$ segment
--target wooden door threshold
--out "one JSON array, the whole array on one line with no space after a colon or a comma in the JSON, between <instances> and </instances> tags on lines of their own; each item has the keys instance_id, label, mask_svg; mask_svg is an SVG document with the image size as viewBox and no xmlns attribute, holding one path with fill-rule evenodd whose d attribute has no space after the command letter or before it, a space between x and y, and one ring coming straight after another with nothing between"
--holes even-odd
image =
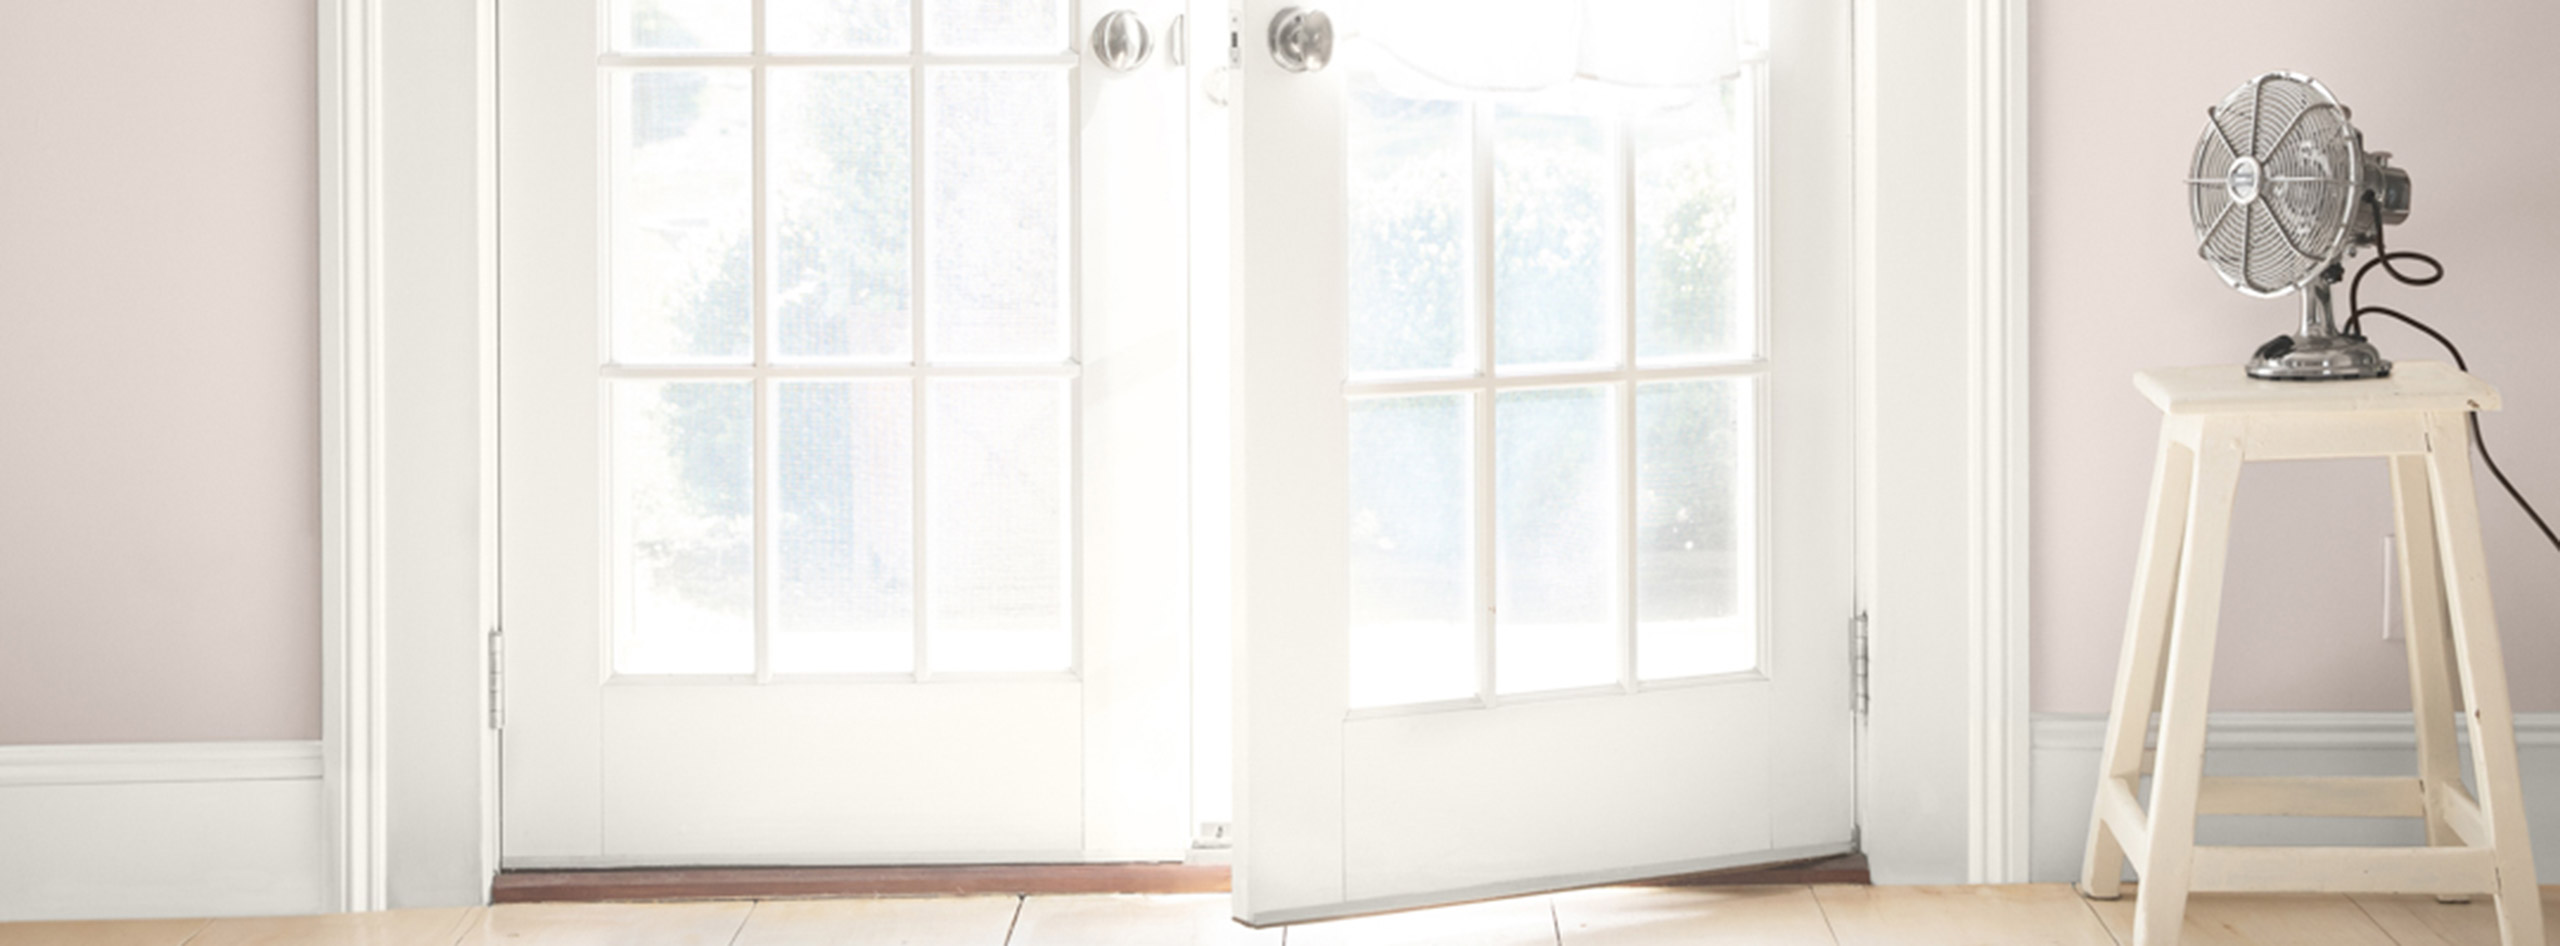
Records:
<instances>
[{"instance_id":1,"label":"wooden door threshold","mask_svg":"<svg viewBox=\"0 0 2560 946\"><path fill-rule=\"evenodd\" d=\"M1139 862L1133 863L820 867L714 867L581 870L506 870L497 875L490 890L492 903L575 902L909 896L1223 893L1229 891L1229 868L1224 865L1193 865L1180 862Z\"/></svg>"},{"instance_id":2,"label":"wooden door threshold","mask_svg":"<svg viewBox=\"0 0 2560 946\"><path fill-rule=\"evenodd\" d=\"M1230 870L1225 865L1193 865L1177 862L1134 863L832 867L717 867L580 870L512 870L500 872L491 887L492 903L583 902L912 896L1226 893L1230 888ZM1723 886L1809 884L1867 884L1870 879L1864 855L1852 854L1797 863L1662 877L1629 882L1628 886Z\"/></svg>"}]
</instances>

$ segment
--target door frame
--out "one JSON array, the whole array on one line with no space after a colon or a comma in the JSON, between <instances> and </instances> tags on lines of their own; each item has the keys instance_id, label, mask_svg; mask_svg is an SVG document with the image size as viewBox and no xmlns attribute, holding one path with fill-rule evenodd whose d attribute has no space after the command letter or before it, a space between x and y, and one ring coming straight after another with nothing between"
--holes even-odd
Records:
<instances>
[{"instance_id":1,"label":"door frame","mask_svg":"<svg viewBox=\"0 0 2560 946\"><path fill-rule=\"evenodd\" d=\"M485 903L497 865L497 766L488 681L496 591L495 0L316 0L318 19L322 525L322 738L334 904L344 911ZM1861 601L1872 617L1871 707L1859 774L1861 838L1879 882L2002 882L2026 877L2028 474L2027 0L1835 0L1853 4L1856 127ZM1218 379L1195 375L1195 396L1213 396ZM1945 240L1946 221L1960 219L1965 239ZM1964 536L1964 555L1943 554L1954 535ZM1968 681L1959 692L1938 684L1952 673ZM1195 727L1225 714L1195 709Z\"/></svg>"},{"instance_id":2,"label":"door frame","mask_svg":"<svg viewBox=\"0 0 2560 946\"><path fill-rule=\"evenodd\" d=\"M489 725L488 638L496 616L495 0L316 0L320 313L322 755L331 906L346 911L485 903L496 862L496 741Z\"/></svg>"},{"instance_id":3,"label":"door frame","mask_svg":"<svg viewBox=\"0 0 2560 946\"><path fill-rule=\"evenodd\" d=\"M2026 0L1854 0L1858 306L1860 350L1861 608L1868 618L1870 695L1860 770L1861 841L1877 883L2022 883L2028 875L2029 494L2028 37Z\"/></svg>"},{"instance_id":4,"label":"door frame","mask_svg":"<svg viewBox=\"0 0 2560 946\"><path fill-rule=\"evenodd\" d=\"M383 907L384 840L380 815L384 779L376 721L384 714L374 655L384 636L378 604L383 579L377 567L387 544L380 528L385 473L376 466L386 434L380 413L383 311L375 250L383 242L379 214L379 115L375 112L376 4L362 0L321 0L317 8L320 230L322 539L322 756L332 902L342 911Z\"/></svg>"}]
</instances>

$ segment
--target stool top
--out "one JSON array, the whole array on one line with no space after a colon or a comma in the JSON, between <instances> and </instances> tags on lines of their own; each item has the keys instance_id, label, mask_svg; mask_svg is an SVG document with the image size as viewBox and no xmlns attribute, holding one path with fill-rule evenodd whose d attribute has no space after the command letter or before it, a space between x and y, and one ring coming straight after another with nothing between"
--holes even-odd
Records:
<instances>
[{"instance_id":1,"label":"stool top","mask_svg":"<svg viewBox=\"0 0 2560 946\"><path fill-rule=\"evenodd\" d=\"M2135 375L2135 387L2165 413L2174 415L2258 412L2414 411L2493 411L2501 406L2498 392L2486 383L2445 363L2430 361L2398 362L2387 378L2344 381L2269 381L2250 378L2239 364L2145 370Z\"/></svg>"}]
</instances>

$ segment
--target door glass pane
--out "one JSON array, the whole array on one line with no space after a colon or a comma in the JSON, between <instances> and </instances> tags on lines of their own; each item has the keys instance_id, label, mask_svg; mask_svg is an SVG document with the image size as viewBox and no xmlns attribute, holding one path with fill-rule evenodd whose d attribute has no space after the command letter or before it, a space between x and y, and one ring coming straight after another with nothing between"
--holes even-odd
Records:
<instances>
[{"instance_id":1,"label":"door glass pane","mask_svg":"<svg viewBox=\"0 0 2560 946\"><path fill-rule=\"evenodd\" d=\"M1467 314L1471 252L1472 152L1467 106L1457 102L1408 100L1388 92L1362 75L1350 79L1350 106L1346 136L1349 155L1350 367L1353 378L1383 374L1460 372L1472 364Z\"/></svg>"},{"instance_id":2,"label":"door glass pane","mask_svg":"<svg viewBox=\"0 0 2560 946\"><path fill-rule=\"evenodd\" d=\"M775 260L769 307L774 313L777 360L906 360L910 357L911 203L909 71L904 69L774 69L769 72L767 116L770 242Z\"/></svg>"},{"instance_id":3,"label":"door glass pane","mask_svg":"<svg viewBox=\"0 0 2560 946\"><path fill-rule=\"evenodd\" d=\"M1616 454L1611 389L1588 386L1501 392L1495 400L1495 642L1497 691L1511 693L1616 683L1619 678L1616 604L1619 599Z\"/></svg>"},{"instance_id":4,"label":"door glass pane","mask_svg":"<svg viewBox=\"0 0 2560 946\"><path fill-rule=\"evenodd\" d=\"M1068 49L1065 0L925 0L925 33L929 52L1005 52L1028 53L1062 52Z\"/></svg>"},{"instance_id":5,"label":"door glass pane","mask_svg":"<svg viewBox=\"0 0 2560 946\"><path fill-rule=\"evenodd\" d=\"M1350 702L1355 707L1468 698L1476 693L1475 622L1473 618L1474 556L1471 395L1455 394L1354 400L1349 407Z\"/></svg>"},{"instance_id":6,"label":"door glass pane","mask_svg":"<svg viewBox=\"0 0 2560 946\"><path fill-rule=\"evenodd\" d=\"M633 382L617 382L612 389L613 666L616 672L634 674L752 673L755 669L753 560L752 391L749 382Z\"/></svg>"},{"instance_id":7,"label":"door glass pane","mask_svg":"<svg viewBox=\"0 0 2560 946\"><path fill-rule=\"evenodd\" d=\"M610 15L613 51L627 53L674 52L746 52L750 45L750 0L610 0Z\"/></svg>"},{"instance_id":8,"label":"door glass pane","mask_svg":"<svg viewBox=\"0 0 2560 946\"><path fill-rule=\"evenodd\" d=\"M1069 405L1067 381L1044 379L930 381L927 424L927 571L929 610L928 665L932 671L1064 671L1071 667L1069 622Z\"/></svg>"},{"instance_id":9,"label":"door glass pane","mask_svg":"<svg viewBox=\"0 0 2560 946\"><path fill-rule=\"evenodd\" d=\"M1637 357L1642 364L1747 357L1757 352L1754 249L1756 238L1749 136L1735 129L1749 129L1747 72L1723 84L1719 96L1705 97L1687 106L1646 117L1634 125L1634 247Z\"/></svg>"},{"instance_id":10,"label":"door glass pane","mask_svg":"<svg viewBox=\"0 0 2560 946\"><path fill-rule=\"evenodd\" d=\"M1067 70L1060 68L936 68L925 71L929 193L928 270L929 358L935 361L1030 360L1056 362L1067 358Z\"/></svg>"},{"instance_id":11,"label":"door glass pane","mask_svg":"<svg viewBox=\"0 0 2560 946\"><path fill-rule=\"evenodd\" d=\"M1647 680L1746 671L1757 667L1757 578L1755 382L1747 378L1640 384L1637 395L1636 602L1638 675Z\"/></svg>"},{"instance_id":12,"label":"door glass pane","mask_svg":"<svg viewBox=\"0 0 2560 946\"><path fill-rule=\"evenodd\" d=\"M907 51L910 44L910 12L904 0L766 0L767 49L780 53L870 53Z\"/></svg>"},{"instance_id":13,"label":"door glass pane","mask_svg":"<svg viewBox=\"0 0 2560 946\"><path fill-rule=\"evenodd\" d=\"M913 670L913 525L912 384L901 380L851 382L779 382L776 491L772 507L775 588L770 663L776 673L903 673Z\"/></svg>"},{"instance_id":14,"label":"door glass pane","mask_svg":"<svg viewBox=\"0 0 2560 946\"><path fill-rule=\"evenodd\" d=\"M1608 193L1609 174L1602 122L1587 116L1535 113L1507 106L1497 109L1495 123L1495 255L1494 320L1497 364L1504 368L1613 364L1611 315L1607 243L1608 221L1614 218Z\"/></svg>"},{"instance_id":15,"label":"door glass pane","mask_svg":"<svg viewBox=\"0 0 2560 946\"><path fill-rule=\"evenodd\" d=\"M610 304L614 359L620 362L743 362L749 359L752 297L752 189L751 92L747 69L644 69L611 73L610 218Z\"/></svg>"}]
</instances>

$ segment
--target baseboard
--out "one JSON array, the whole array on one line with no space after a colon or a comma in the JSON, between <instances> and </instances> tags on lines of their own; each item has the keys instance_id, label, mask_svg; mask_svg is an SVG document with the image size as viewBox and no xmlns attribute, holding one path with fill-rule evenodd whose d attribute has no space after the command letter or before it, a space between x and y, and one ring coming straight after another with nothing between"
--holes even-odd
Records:
<instances>
[{"instance_id":1,"label":"baseboard","mask_svg":"<svg viewBox=\"0 0 2560 946\"><path fill-rule=\"evenodd\" d=\"M320 744L314 741L37 746L0 746L0 920L105 919L314 913L328 909L330 883Z\"/></svg>"},{"instance_id":2,"label":"baseboard","mask_svg":"<svg viewBox=\"0 0 2560 946\"><path fill-rule=\"evenodd\" d=\"M327 909L329 878L319 745L315 742L205 743L0 747L0 921L311 913ZM2208 769L2219 774L2410 774L2415 740L2407 713L2218 713L2210 724ZM2032 878L2060 882L2077 876L2104 722L2093 714L2038 714L2032 723ZM2398 819L2256 819L2206 817L2198 830L2207 844L2408 844L2421 838L2416 822ZM2537 825L2536 860L2544 877L2560 877L2560 713L2520 714L2517 727L2529 824Z\"/></svg>"},{"instance_id":3,"label":"baseboard","mask_svg":"<svg viewBox=\"0 0 2560 946\"><path fill-rule=\"evenodd\" d=\"M2409 712L2252 712L2213 714L2207 728L2207 770L2222 775L2414 775L2415 735ZM2038 882L2076 880L2087 834L2105 720L2096 714L2036 714L2031 726L2031 877ZM2214 844L2387 845L2423 843L2423 830L2414 819L2354 818L2256 818L2209 816L2199 819L2199 842ZM2544 829L2534 833L2537 873L2547 880L2560 873L2560 713L2530 713L2517 716L2516 725L2528 824Z\"/></svg>"}]
</instances>

